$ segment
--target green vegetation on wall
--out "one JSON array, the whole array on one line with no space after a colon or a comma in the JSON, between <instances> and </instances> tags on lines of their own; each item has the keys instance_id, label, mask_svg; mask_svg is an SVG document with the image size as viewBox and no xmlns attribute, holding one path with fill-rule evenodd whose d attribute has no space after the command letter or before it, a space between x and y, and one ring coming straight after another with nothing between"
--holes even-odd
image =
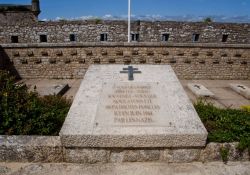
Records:
<instances>
[{"instance_id":1,"label":"green vegetation on wall","mask_svg":"<svg viewBox=\"0 0 250 175\"><path fill-rule=\"evenodd\" d=\"M212 23L213 22L212 18L208 17L204 19L203 22L208 23Z\"/></svg>"},{"instance_id":2,"label":"green vegetation on wall","mask_svg":"<svg viewBox=\"0 0 250 175\"><path fill-rule=\"evenodd\" d=\"M29 92L26 86L22 84L15 84L15 78L10 76L6 71L0 71L0 134L13 135L58 135L59 132L64 121L71 104L71 102L60 96L50 96L40 97L37 93Z\"/></svg>"}]
</instances>

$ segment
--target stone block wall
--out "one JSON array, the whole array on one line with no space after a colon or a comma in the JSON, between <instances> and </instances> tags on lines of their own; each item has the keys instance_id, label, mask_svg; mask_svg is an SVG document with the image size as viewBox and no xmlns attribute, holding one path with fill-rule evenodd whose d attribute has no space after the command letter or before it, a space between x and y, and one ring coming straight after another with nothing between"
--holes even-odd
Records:
<instances>
[{"instance_id":1,"label":"stone block wall","mask_svg":"<svg viewBox=\"0 0 250 175\"><path fill-rule=\"evenodd\" d=\"M2 45L2 56L1 60L3 66L17 73L22 78L51 78L55 79L68 78L83 78L84 75L90 64L168 64L172 66L177 75L181 79L250 79L250 45L208 44L173 44L151 43L139 43L135 44L121 43L110 43L102 44L98 43L70 44L50 44L6 44Z\"/></svg>"},{"instance_id":2,"label":"stone block wall","mask_svg":"<svg viewBox=\"0 0 250 175\"><path fill-rule=\"evenodd\" d=\"M33 23L37 22L37 18L36 17L32 12L29 11L25 12L27 11L16 12L8 11L6 12L0 12L0 25L3 26L11 26L19 24L25 25L29 25Z\"/></svg>"},{"instance_id":3,"label":"stone block wall","mask_svg":"<svg viewBox=\"0 0 250 175\"><path fill-rule=\"evenodd\" d=\"M185 148L135 148L124 148L120 149L116 148L96 148L86 147L88 148L64 147L61 143L60 136L4 136L0 135L0 162L56 162L79 163L110 163L133 162L154 162L177 163L192 162L197 161L201 162L222 161L221 149L227 150L227 154L225 158L229 161L250 161L250 153L247 149L243 151L237 150L238 143L208 143L205 147Z\"/></svg>"},{"instance_id":4,"label":"stone block wall","mask_svg":"<svg viewBox=\"0 0 250 175\"><path fill-rule=\"evenodd\" d=\"M214 23L192 22L140 22L140 37L142 41L158 42L162 40L160 36L164 33L169 33L169 42L185 43L189 43L193 42L192 39L193 34L199 34L199 38L197 42L204 43L222 43L222 35L228 35L227 43L250 43L249 38L250 35L249 30L250 24L241 24L219 23Z\"/></svg>"},{"instance_id":5,"label":"stone block wall","mask_svg":"<svg viewBox=\"0 0 250 175\"><path fill-rule=\"evenodd\" d=\"M127 21L103 21L99 20L81 21L77 21L37 22L26 24L24 19L24 23L1 25L0 28L0 43L11 43L11 36L17 36L20 43L40 43L40 35L47 35L47 43L70 43L70 34L74 34L76 39L73 43L90 42L100 42L100 34L107 33L107 42L127 42ZM222 43L222 35L228 35L227 41L225 43L243 44L250 43L249 37L250 35L250 24L216 23L192 22L185 22L163 21L159 22L133 21L131 25L131 33L139 33L139 42L162 42L162 34L169 34L169 38L168 43L192 43L193 34L199 34L199 39L195 43ZM30 17L21 17L27 19ZM0 20L2 17L0 14Z\"/></svg>"}]
</instances>

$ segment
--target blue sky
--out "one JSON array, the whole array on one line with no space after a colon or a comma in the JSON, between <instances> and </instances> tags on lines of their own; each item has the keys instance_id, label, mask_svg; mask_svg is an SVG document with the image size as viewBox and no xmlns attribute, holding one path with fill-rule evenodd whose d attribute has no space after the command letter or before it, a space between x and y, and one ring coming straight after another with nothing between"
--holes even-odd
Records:
<instances>
[{"instance_id":1,"label":"blue sky","mask_svg":"<svg viewBox=\"0 0 250 175\"><path fill-rule=\"evenodd\" d=\"M132 0L132 14L136 17L148 18L165 19L163 18L172 19L170 18L176 19L181 18L179 19L195 20L201 18L205 16L211 16L218 20L237 20L240 18L250 21L250 0ZM82 17L82 19L93 17L102 17L107 18L122 17L125 19L127 12L127 0L40 0L42 12L39 17L41 19L55 19L59 17L69 19L74 18L78 18ZM0 0L0 4L3 3L28 4L32 1L30 0Z\"/></svg>"}]
</instances>

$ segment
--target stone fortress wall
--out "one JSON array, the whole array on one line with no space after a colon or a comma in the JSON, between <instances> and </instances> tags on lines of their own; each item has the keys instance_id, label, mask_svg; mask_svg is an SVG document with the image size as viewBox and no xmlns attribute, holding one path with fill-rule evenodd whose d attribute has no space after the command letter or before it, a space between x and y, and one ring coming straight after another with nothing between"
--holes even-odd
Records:
<instances>
[{"instance_id":1,"label":"stone fortress wall","mask_svg":"<svg viewBox=\"0 0 250 175\"><path fill-rule=\"evenodd\" d=\"M250 79L250 24L216 23L194 22L183 22L157 21L153 22L143 21L133 21L131 33L134 34L134 41L130 44L126 43L127 39L127 25L126 21L104 21L100 20L78 21L36 22L31 20L29 24L20 22L0 26L0 65L14 71L22 78L83 78L85 72L90 64L170 64L174 69L179 78L184 79Z\"/></svg>"},{"instance_id":2,"label":"stone fortress wall","mask_svg":"<svg viewBox=\"0 0 250 175\"><path fill-rule=\"evenodd\" d=\"M24 24L28 25L32 22L36 22L37 20L36 18L32 13L28 12L23 12L19 13L15 12L7 12L5 13L0 13L0 24L1 26L16 25L18 23L22 23L24 26Z\"/></svg>"},{"instance_id":3,"label":"stone fortress wall","mask_svg":"<svg viewBox=\"0 0 250 175\"><path fill-rule=\"evenodd\" d=\"M4 58L4 65L17 73L20 77L25 78L82 78L90 64L170 64L180 79L250 79L250 57L250 45L240 45L232 44L228 45L216 44L172 44L150 43L139 43L135 44L121 43L108 43L104 44L98 43L62 44L3 44L1 51L1 58Z\"/></svg>"},{"instance_id":4,"label":"stone fortress wall","mask_svg":"<svg viewBox=\"0 0 250 175\"><path fill-rule=\"evenodd\" d=\"M40 4L39 0L33 0L30 2L32 3L28 5L18 4L0 4L0 26L19 25L17 24L28 25L34 23L38 21L38 16L40 13Z\"/></svg>"},{"instance_id":5,"label":"stone fortress wall","mask_svg":"<svg viewBox=\"0 0 250 175\"><path fill-rule=\"evenodd\" d=\"M100 42L100 34L107 34L107 42L127 42L127 21L112 21L90 20L88 21L69 21L47 22L32 22L28 25L25 23L17 23L14 25L0 25L0 43L11 43L11 36L18 36L18 43L40 43L40 35L46 35L48 43L70 43L70 34L75 35L75 42ZM135 21L131 25L131 33L135 34L139 34L138 42L162 42L162 38L164 34L168 34L168 40L164 42L173 43L222 43L223 36L227 38L223 43L232 44L250 44L250 24L216 23L192 22L179 22L163 21L159 22ZM193 34L198 34L197 42L193 40Z\"/></svg>"}]
</instances>

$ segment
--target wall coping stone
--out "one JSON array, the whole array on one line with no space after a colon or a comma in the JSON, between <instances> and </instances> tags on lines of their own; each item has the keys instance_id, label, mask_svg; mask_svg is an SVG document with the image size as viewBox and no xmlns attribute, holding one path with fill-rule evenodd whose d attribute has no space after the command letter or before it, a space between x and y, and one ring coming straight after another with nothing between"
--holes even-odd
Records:
<instances>
[{"instance_id":1,"label":"wall coping stone","mask_svg":"<svg viewBox=\"0 0 250 175\"><path fill-rule=\"evenodd\" d=\"M39 146L44 147L42 146L53 147L61 147L62 145L59 136L30 136L20 135L22 136L13 135L9 136L5 135L0 135L0 147L3 146L7 146L5 145L12 146Z\"/></svg>"},{"instance_id":2,"label":"wall coping stone","mask_svg":"<svg viewBox=\"0 0 250 175\"><path fill-rule=\"evenodd\" d=\"M121 24L127 24L127 20L114 20L96 19L92 19L88 20L68 20L50 21L43 21L41 20L36 23L36 25L78 25L85 24L89 25L93 24L97 25L104 24L110 24L114 25ZM249 26L249 23L243 23L225 22L214 22L206 23L202 21L193 22L191 21L171 21L165 20L167 21L156 21L138 20L133 20L132 19L131 24L135 24L139 22L142 24L159 24L157 23L164 24L169 24L186 25L190 24L191 25L211 26L225 26L229 25L242 26Z\"/></svg>"}]
</instances>

